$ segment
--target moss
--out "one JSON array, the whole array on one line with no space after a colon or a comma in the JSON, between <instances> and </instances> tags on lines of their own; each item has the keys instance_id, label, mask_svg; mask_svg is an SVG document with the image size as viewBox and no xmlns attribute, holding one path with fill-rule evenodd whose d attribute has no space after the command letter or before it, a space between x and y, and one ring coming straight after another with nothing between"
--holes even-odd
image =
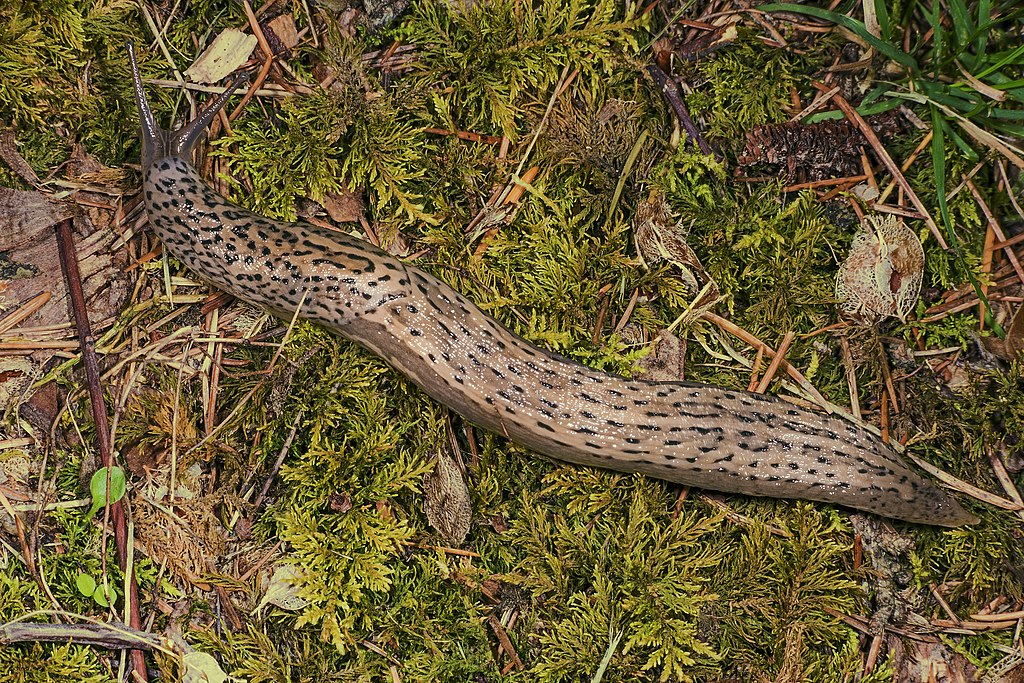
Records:
<instances>
[{"instance_id":1,"label":"moss","mask_svg":"<svg viewBox=\"0 0 1024 683\"><path fill-rule=\"evenodd\" d=\"M49 683L56 680L73 680L85 683L111 683L117 679L110 676L104 671L95 652L91 648L71 645L61 646L46 646L38 644L16 648L4 648L0 653L0 672L3 672L4 680L13 683Z\"/></svg>"},{"instance_id":2,"label":"moss","mask_svg":"<svg viewBox=\"0 0 1024 683\"><path fill-rule=\"evenodd\" d=\"M736 140L754 126L785 121L790 117L783 110L790 101L790 90L794 85L794 62L786 52L765 50L753 36L745 35L728 50L707 61L701 62L700 72L706 79L703 89L686 98L692 114L706 116L708 123L707 138L714 140Z\"/></svg>"},{"instance_id":3,"label":"moss","mask_svg":"<svg viewBox=\"0 0 1024 683\"><path fill-rule=\"evenodd\" d=\"M233 558L262 557L280 538L286 561L302 568L301 592L310 604L296 614L272 608L247 617L243 630L224 629L216 598L172 576L156 591L153 563L137 562L144 593L187 598L184 637L197 648L217 654L231 674L255 681L383 680L395 665L402 680L590 681L608 656L603 680L845 680L861 675L858 635L832 614L869 611L845 513L820 505L729 496L726 504L749 521L736 524L691 491L649 479L558 465L445 414L382 361L310 324L299 323L268 373L275 349L242 342L228 349L217 398L222 429L193 454L218 484L204 504L231 535ZM427 252L414 262L468 295L517 334L592 366L628 376L645 349L626 345L612 330L639 291L630 319L649 337L681 315L690 299L670 267L642 270L634 257L630 225L639 203L652 192L662 193L724 297L717 311L774 346L788 330L798 334L787 356L824 394L842 404L849 395L836 339L814 333L835 321L833 279L855 220L846 209L817 203L812 194L781 194L777 184L743 185L730 180L730 152L751 126L785 120L791 87L801 90L831 43L802 56L767 46L750 33L694 66L689 107L727 157L718 161L671 144L673 127L659 93L641 74L656 15L623 14L620 4L598 0L477 3L465 10L423 0L382 37L365 34L322 52L299 51L289 57L290 69L308 76L317 60L336 78L330 92L252 104L214 146L227 165L234 197L263 214L292 218L297 200L349 189L366 194L379 233L405 233ZM138 157L122 39L148 41L134 2L20 2L0 9L0 71L0 110L41 176L67 161L76 142L113 164ZM912 451L994 491L987 459L1023 428L1020 368L981 380L952 396L925 372L899 373L913 398L899 423L908 433L935 432ZM949 532L916 527L910 565L917 586L958 585L947 597L959 615L971 614L996 595L1020 599L1021 533L1011 514L978 506L982 526ZM77 571L98 575L104 552L112 581L121 581L98 528L76 511L46 514L41 522L40 569L62 605L89 615L101 610L73 587ZM474 444L478 462L468 470L475 520L465 546L479 558L444 553L423 514L420 487L433 451L450 449L449 424L463 454ZM973 350L975 318L963 315L852 334L861 404L874 409L882 382L881 355L893 338ZM179 371L156 358L140 377L148 388L122 414L117 444L150 454L166 448ZM527 163L540 171L485 244L468 241L464 229L498 185L508 182L562 75L580 73L556 101ZM0 668L28 680L107 680L98 655L74 647L30 646L0 652ZM984 229L968 192L949 204L964 246L950 255L927 239L926 285L940 290L959 284L979 263ZM743 347L699 320L679 330L688 337L687 378L745 388L750 372L728 354ZM180 69L208 36L245 20L235 2L199 0L168 24L166 38ZM14 561L0 570L0 618L50 606L46 595ZM382 79L360 60L365 48L394 36L417 46L411 71ZM200 323L198 308L157 330L148 330L170 307L126 309L113 336L124 342ZM182 372L178 435L200 433L205 377ZM59 449L52 475L60 500L85 496L79 476L84 447ZM226 584L240 612L253 607L261 590L257 578L238 586L233 568L213 557L209 580ZM491 615L502 619L526 669L501 675ZM956 646L980 664L993 663L1008 637L997 632L959 641ZM149 87L156 116L165 126L181 117L182 94ZM426 127L508 136L513 152L501 159L496 145L425 133ZM919 160L908 177L928 206L936 204L934 170ZM250 491L266 479L295 425L289 455L258 511ZM974 162L952 143L946 149L949 179L971 170ZM166 78L170 67L159 53L142 51L144 75ZM93 437L84 399L71 406L88 443ZM140 269L150 288L163 291L162 272L153 263ZM910 134L891 148L903 159L920 139ZM894 667L882 665L864 681L890 680ZM975 181L988 194L995 179L985 171ZM251 538L243 541L239 516L251 523Z\"/></svg>"},{"instance_id":4,"label":"moss","mask_svg":"<svg viewBox=\"0 0 1024 683\"><path fill-rule=\"evenodd\" d=\"M459 128L518 137L520 114L524 107L536 108L542 102L537 97L550 90L564 69L578 68L588 88L618 67L617 58L621 49L635 49L637 39L632 30L639 24L630 17L619 17L617 4L603 0L541 0L525 4L504 0L484 5L474 3L459 11L429 0L414 2L410 18L397 32L403 39L423 47L413 76L421 85L441 83L437 96L446 101L446 109L460 113L454 121Z\"/></svg>"}]
</instances>

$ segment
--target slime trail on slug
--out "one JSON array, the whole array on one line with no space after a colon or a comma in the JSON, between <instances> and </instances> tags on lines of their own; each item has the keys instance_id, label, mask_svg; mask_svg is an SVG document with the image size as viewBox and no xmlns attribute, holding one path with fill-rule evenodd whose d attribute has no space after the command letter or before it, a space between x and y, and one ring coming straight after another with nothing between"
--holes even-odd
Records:
<instances>
[{"instance_id":1,"label":"slime trail on slug","mask_svg":"<svg viewBox=\"0 0 1024 683\"><path fill-rule=\"evenodd\" d=\"M301 222L283 223L254 214L227 201L204 184L190 163L191 149L240 81L236 82L190 124L172 135L155 124L130 47L135 92L142 122L144 201L152 226L168 250L203 279L244 300L289 317L305 298L301 315L381 356L431 397L479 425L552 458L573 463L647 475L702 488L759 496L806 499L838 504L910 522L954 526L978 521L948 494L910 470L895 452L870 432L835 417L803 410L774 397L700 384L628 380L593 370L540 349L502 327L452 287L363 241Z\"/></svg>"}]
</instances>

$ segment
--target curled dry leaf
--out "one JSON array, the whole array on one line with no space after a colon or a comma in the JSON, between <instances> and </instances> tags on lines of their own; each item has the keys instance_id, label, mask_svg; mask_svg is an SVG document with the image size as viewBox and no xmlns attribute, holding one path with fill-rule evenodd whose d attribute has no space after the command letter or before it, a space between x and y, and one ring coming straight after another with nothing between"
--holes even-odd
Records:
<instances>
[{"instance_id":1,"label":"curled dry leaf","mask_svg":"<svg viewBox=\"0 0 1024 683\"><path fill-rule=\"evenodd\" d=\"M642 373L642 378L646 380L670 382L677 382L685 379L685 367L686 345L685 339L681 339L666 329L662 329L654 341L652 351L637 363L638 368Z\"/></svg>"},{"instance_id":2,"label":"curled dry leaf","mask_svg":"<svg viewBox=\"0 0 1024 683\"><path fill-rule=\"evenodd\" d=\"M642 264L648 268L665 261L673 265L678 276L694 299L681 322L686 323L699 317L714 306L720 298L720 290L717 284L708 274L694 251L684 240L685 229L676 220L662 194L652 192L648 200L639 205L633 223L635 245Z\"/></svg>"},{"instance_id":3,"label":"curled dry leaf","mask_svg":"<svg viewBox=\"0 0 1024 683\"><path fill-rule=\"evenodd\" d=\"M443 540L453 546L458 546L464 541L470 527L472 512L469 491L460 469L452 457L446 453L438 452L434 454L435 465L434 470L424 477L424 511L430 524L436 529Z\"/></svg>"},{"instance_id":4,"label":"curled dry leaf","mask_svg":"<svg viewBox=\"0 0 1024 683\"><path fill-rule=\"evenodd\" d=\"M916 234L893 216L874 216L866 217L867 226L854 237L849 254L839 270L836 285L836 295L844 312L851 315L861 315L871 320L892 316L904 321L916 303L923 278L924 254L921 243Z\"/></svg>"},{"instance_id":5,"label":"curled dry leaf","mask_svg":"<svg viewBox=\"0 0 1024 683\"><path fill-rule=\"evenodd\" d=\"M357 222L365 215L365 202L361 193L351 190L346 187L339 193L330 193L326 194L322 203L332 220L339 223Z\"/></svg>"}]
</instances>

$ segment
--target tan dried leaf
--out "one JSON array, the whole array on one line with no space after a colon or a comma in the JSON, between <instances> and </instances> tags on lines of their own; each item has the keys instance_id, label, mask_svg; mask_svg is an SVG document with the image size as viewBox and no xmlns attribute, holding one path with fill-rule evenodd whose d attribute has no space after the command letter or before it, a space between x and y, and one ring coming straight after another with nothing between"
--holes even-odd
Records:
<instances>
[{"instance_id":1,"label":"tan dried leaf","mask_svg":"<svg viewBox=\"0 0 1024 683\"><path fill-rule=\"evenodd\" d=\"M308 600L299 595L299 584L303 578L303 570L295 565L281 564L275 568L265 595L253 613L258 613L266 604L271 604L288 611L299 611L309 604Z\"/></svg>"},{"instance_id":2,"label":"tan dried leaf","mask_svg":"<svg viewBox=\"0 0 1024 683\"><path fill-rule=\"evenodd\" d=\"M844 312L851 315L861 315L871 320L892 316L904 321L916 303L923 278L924 252L920 241L915 233L891 215L866 217L867 225L854 237L849 254L839 270L836 283L836 295Z\"/></svg>"},{"instance_id":3,"label":"tan dried leaf","mask_svg":"<svg viewBox=\"0 0 1024 683\"><path fill-rule=\"evenodd\" d=\"M247 61L257 43L256 37L233 28L229 28L220 33L207 48L186 71L186 75L192 82L209 84L220 81Z\"/></svg>"},{"instance_id":4,"label":"tan dried leaf","mask_svg":"<svg viewBox=\"0 0 1024 683\"><path fill-rule=\"evenodd\" d=\"M694 297L680 322L685 323L697 318L716 304L721 297L719 287L706 271L693 249L686 243L684 227L675 219L662 194L652 192L648 200L639 205L633 222L635 245L642 264L649 268L661 262L670 263L690 295Z\"/></svg>"},{"instance_id":5,"label":"tan dried leaf","mask_svg":"<svg viewBox=\"0 0 1024 683\"><path fill-rule=\"evenodd\" d=\"M207 653L196 651L183 654L181 660L181 680L185 683L224 683L229 680L228 676L220 667L216 659Z\"/></svg>"},{"instance_id":6,"label":"tan dried leaf","mask_svg":"<svg viewBox=\"0 0 1024 683\"><path fill-rule=\"evenodd\" d=\"M446 453L440 452L434 454L435 468L424 477L424 510L428 520L446 543L457 547L463 542L469 531L472 514L472 510L469 491L462 473L454 459Z\"/></svg>"},{"instance_id":7,"label":"tan dried leaf","mask_svg":"<svg viewBox=\"0 0 1024 683\"><path fill-rule=\"evenodd\" d=\"M662 329L654 341L653 347L649 354L640 360L637 365L642 372L642 379L653 381L676 382L685 380L685 369L686 341L676 336L667 329Z\"/></svg>"}]
</instances>

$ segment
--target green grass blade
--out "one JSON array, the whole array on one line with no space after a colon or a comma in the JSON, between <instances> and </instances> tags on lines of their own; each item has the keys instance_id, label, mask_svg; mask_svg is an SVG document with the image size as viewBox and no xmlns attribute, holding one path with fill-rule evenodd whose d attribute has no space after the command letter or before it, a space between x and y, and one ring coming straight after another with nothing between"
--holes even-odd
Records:
<instances>
[{"instance_id":1,"label":"green grass blade","mask_svg":"<svg viewBox=\"0 0 1024 683\"><path fill-rule=\"evenodd\" d=\"M885 56L914 71L919 71L919 66L914 58L890 44L875 37L868 32L863 22L839 13L819 8L786 3L771 3L760 6L756 9L766 12L787 12L806 15L829 21L842 26L852 31Z\"/></svg>"},{"instance_id":2,"label":"green grass blade","mask_svg":"<svg viewBox=\"0 0 1024 683\"><path fill-rule=\"evenodd\" d=\"M1024 125L1003 122L996 120L990 120L987 125L994 131L1008 137L1024 139Z\"/></svg>"},{"instance_id":3,"label":"green grass blade","mask_svg":"<svg viewBox=\"0 0 1024 683\"><path fill-rule=\"evenodd\" d=\"M940 2L937 0L933 0L932 7L932 12L929 17L933 32L933 59L934 73L938 74L939 68L939 64L943 58L943 29L941 21L941 15Z\"/></svg>"},{"instance_id":4,"label":"green grass blade","mask_svg":"<svg viewBox=\"0 0 1024 683\"><path fill-rule=\"evenodd\" d=\"M862 104L856 108L857 112L863 116L870 116L892 110L900 106L901 101L897 99L887 98L874 103L866 104ZM836 120L844 118L844 114L841 111L835 110L816 113L806 118L804 122L808 124L816 123L827 120Z\"/></svg>"},{"instance_id":5,"label":"green grass blade","mask_svg":"<svg viewBox=\"0 0 1024 683\"><path fill-rule=\"evenodd\" d=\"M887 6L889 0L874 0L874 5L882 40L890 41L892 37L892 27Z\"/></svg>"},{"instance_id":6,"label":"green grass blade","mask_svg":"<svg viewBox=\"0 0 1024 683\"><path fill-rule=\"evenodd\" d=\"M970 41L975 32L975 25L966 4L963 0L947 0L953 24L953 33L955 37L952 53L952 57L958 57L961 53L969 48ZM935 1L933 6L937 7L941 4Z\"/></svg>"},{"instance_id":7,"label":"green grass blade","mask_svg":"<svg viewBox=\"0 0 1024 683\"><path fill-rule=\"evenodd\" d=\"M959 260L963 258L959 242L952 223L946 199L946 177L944 132L948 123L937 106L930 105L933 133L931 147L933 170L935 175L936 197L943 226L945 230L948 242ZM990 304L984 292L981 288L972 270L965 265L969 280L977 296L984 306L986 312L985 317L991 328L1000 338L1005 338L1005 332L999 324L995 321Z\"/></svg>"},{"instance_id":8,"label":"green grass blade","mask_svg":"<svg viewBox=\"0 0 1024 683\"><path fill-rule=\"evenodd\" d=\"M956 145L965 155L971 162L976 163L979 158L977 151L955 130L945 118L942 118L941 121L944 133L950 137Z\"/></svg>"},{"instance_id":9,"label":"green grass blade","mask_svg":"<svg viewBox=\"0 0 1024 683\"><path fill-rule=\"evenodd\" d=\"M945 139L944 141L945 121L939 109L935 105L930 106L933 131L933 136L931 144L932 161L935 178L937 201L940 213L950 245L956 248L959 244L952 226L946 198Z\"/></svg>"},{"instance_id":10,"label":"green grass blade","mask_svg":"<svg viewBox=\"0 0 1024 683\"><path fill-rule=\"evenodd\" d=\"M982 79L1010 63L1017 63L1024 54L1024 42L1013 50L1004 54L994 63L975 75L975 78Z\"/></svg>"},{"instance_id":11,"label":"green grass blade","mask_svg":"<svg viewBox=\"0 0 1024 683\"><path fill-rule=\"evenodd\" d=\"M980 0L978 3L978 31L974 43L974 51L979 63L983 62L987 48L989 28L991 24L991 0Z\"/></svg>"}]
</instances>

